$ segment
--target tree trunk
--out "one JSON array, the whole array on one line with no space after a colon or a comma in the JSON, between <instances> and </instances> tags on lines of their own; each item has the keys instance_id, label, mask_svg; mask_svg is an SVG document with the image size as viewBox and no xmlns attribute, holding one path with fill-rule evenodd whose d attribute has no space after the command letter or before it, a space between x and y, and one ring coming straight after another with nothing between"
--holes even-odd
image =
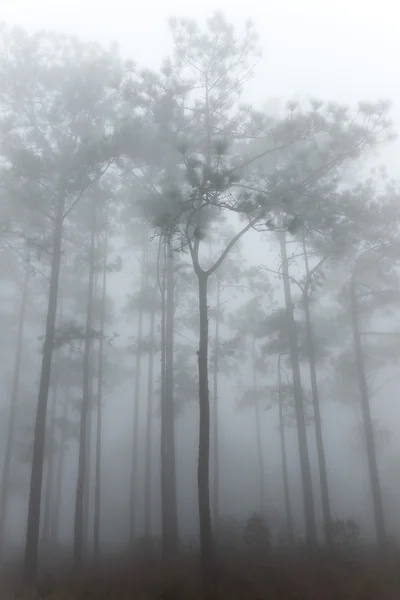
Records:
<instances>
[{"instance_id":1,"label":"tree trunk","mask_svg":"<svg viewBox=\"0 0 400 600\"><path fill-rule=\"evenodd\" d=\"M35 427L30 488L26 539L24 563L24 574L27 581L35 578L37 573L38 551L40 521L44 450L46 427L46 418L55 329L60 268L63 224L63 216L65 205L65 198L63 195L58 201L54 225L50 284L44 342L39 391Z\"/></svg>"},{"instance_id":2,"label":"tree trunk","mask_svg":"<svg viewBox=\"0 0 400 600\"><path fill-rule=\"evenodd\" d=\"M218 400L219 358L219 339L220 317L220 281L217 273L217 294L216 307L215 330L213 377L213 420L214 454L214 470L213 503L214 523L218 525L219 519L219 432L218 409Z\"/></svg>"},{"instance_id":3,"label":"tree trunk","mask_svg":"<svg viewBox=\"0 0 400 600\"><path fill-rule=\"evenodd\" d=\"M25 273L21 301L18 325L17 340L10 405L10 410L7 431L6 444L1 483L0 506L0 563L3 558L5 542L7 509L8 505L10 479L11 463L14 441L20 378L22 353L24 333L29 278L30 274L29 267L27 267Z\"/></svg>"},{"instance_id":4,"label":"tree trunk","mask_svg":"<svg viewBox=\"0 0 400 600\"><path fill-rule=\"evenodd\" d=\"M304 409L304 404L300 372L300 367L297 343L296 324L294 317L294 310L291 295L289 272L286 245L286 237L284 232L278 234L279 238L282 262L282 269L289 339L292 368L296 418L301 475L302 477L303 497L305 521L307 545L311 548L315 546L317 541L315 515L310 464L308 449Z\"/></svg>"},{"instance_id":5,"label":"tree trunk","mask_svg":"<svg viewBox=\"0 0 400 600\"><path fill-rule=\"evenodd\" d=\"M139 440L139 412L140 394L141 372L141 349L143 326L143 309L141 304L139 310L138 319L137 342L137 351L135 369L134 409L133 420L133 435L132 458L131 486L130 495L130 536L131 544L134 544L136 537L136 514L138 458ZM146 287L145 282L146 275L147 243L142 253L141 270L140 303L143 303L143 293Z\"/></svg>"},{"instance_id":6,"label":"tree trunk","mask_svg":"<svg viewBox=\"0 0 400 600\"><path fill-rule=\"evenodd\" d=\"M93 388L92 377L92 369L90 366L89 377L90 382L89 387L89 398L87 420L86 445L85 470L84 494L83 501L83 557L88 558L89 553L90 521L91 483L91 469L92 437L92 399L93 395L92 392ZM93 349L91 346L90 355L90 360L92 360L92 355Z\"/></svg>"},{"instance_id":7,"label":"tree trunk","mask_svg":"<svg viewBox=\"0 0 400 600\"><path fill-rule=\"evenodd\" d=\"M103 381L104 353L105 305L106 307L107 281L107 265L108 243L108 224L106 222L104 248L103 275L100 320L100 335L98 365L98 382L97 405L96 440L95 490L94 505L94 560L98 561L100 554L100 527L101 505L101 452L102 430L102 403Z\"/></svg>"},{"instance_id":8,"label":"tree trunk","mask_svg":"<svg viewBox=\"0 0 400 600\"><path fill-rule=\"evenodd\" d=\"M94 202L93 207L93 217L91 234L90 255L89 280L87 302L87 309L85 338L83 362L83 394L80 418L79 453L78 460L78 469L75 506L74 533L74 565L77 570L81 569L83 560L84 530L84 513L85 489L86 474L88 418L90 406L90 362L92 331L92 303L94 283L95 249L96 217L96 206Z\"/></svg>"},{"instance_id":9,"label":"tree trunk","mask_svg":"<svg viewBox=\"0 0 400 600\"><path fill-rule=\"evenodd\" d=\"M53 393L52 396L50 410L50 425L48 429L48 434L47 442L48 446L47 473L45 487L45 492L43 512L43 527L42 534L43 548L46 553L50 551L51 529L51 522L53 498L54 466L54 458L52 446L55 436L55 426L58 384L58 357L56 353L54 363Z\"/></svg>"},{"instance_id":10,"label":"tree trunk","mask_svg":"<svg viewBox=\"0 0 400 600\"><path fill-rule=\"evenodd\" d=\"M165 422L164 448L162 458L164 462L165 480L165 518L163 522L163 554L165 559L170 559L176 556L178 548L178 527L176 481L174 409L174 334L173 330L174 324L174 266L172 257L168 251L166 259L166 309L165 332L165 410L164 414Z\"/></svg>"},{"instance_id":11,"label":"tree trunk","mask_svg":"<svg viewBox=\"0 0 400 600\"><path fill-rule=\"evenodd\" d=\"M94 341L91 336L90 343L90 350L89 354L90 358L89 377L89 398L87 422L86 453L84 495L84 513L83 522L84 526L83 543L83 555L89 558L91 546L90 545L91 502L92 488L91 484L92 474L92 456L93 434L93 410L94 406L93 402L94 380L94 366L95 360ZM93 306L97 296L98 286L98 272L97 263L96 240L95 238L94 266L93 264L94 272L93 290L91 302ZM92 329L94 328L94 318L92 317L91 321ZM92 306L92 314L93 315L93 308Z\"/></svg>"},{"instance_id":12,"label":"tree trunk","mask_svg":"<svg viewBox=\"0 0 400 600\"><path fill-rule=\"evenodd\" d=\"M60 451L56 482L55 490L54 513L53 533L52 537L55 545L57 545L59 541L59 535L60 517L62 501L62 480L64 471L67 437L67 421L71 387L71 384L69 380L66 388L60 435Z\"/></svg>"},{"instance_id":13,"label":"tree trunk","mask_svg":"<svg viewBox=\"0 0 400 600\"><path fill-rule=\"evenodd\" d=\"M150 317L150 345L148 371L148 382L147 405L146 423L145 460L145 483L144 524L146 541L150 541L151 537L152 494L151 474L152 470L152 423L153 401L154 360L155 330L155 311L152 311Z\"/></svg>"},{"instance_id":14,"label":"tree trunk","mask_svg":"<svg viewBox=\"0 0 400 600\"><path fill-rule=\"evenodd\" d=\"M316 440L321 490L321 495L324 523L325 540L328 547L332 546L330 502L328 480L322 430L322 422L319 401L319 396L316 369L316 358L313 331L310 308L309 293L310 273L306 248L304 238L303 241L303 246L306 274L306 283L303 295L303 300L306 324L306 339L309 362L315 427Z\"/></svg>"},{"instance_id":15,"label":"tree trunk","mask_svg":"<svg viewBox=\"0 0 400 600\"><path fill-rule=\"evenodd\" d=\"M385 550L387 545L387 537L379 476L371 415L370 409L368 389L366 380L364 358L358 322L358 316L356 292L356 281L355 274L352 275L350 286L352 323L354 344L356 359L357 374L359 386L365 436L369 471L373 503L375 524L378 544L381 550Z\"/></svg>"},{"instance_id":16,"label":"tree trunk","mask_svg":"<svg viewBox=\"0 0 400 600\"><path fill-rule=\"evenodd\" d=\"M200 313L200 330L198 356L199 388L199 442L198 465L198 494L200 537L200 546L201 560L204 582L208 582L212 574L214 562L214 554L210 505L209 482L209 455L210 433L210 412L208 378L208 294L208 276L204 273L198 272L199 305Z\"/></svg>"},{"instance_id":17,"label":"tree trunk","mask_svg":"<svg viewBox=\"0 0 400 600\"><path fill-rule=\"evenodd\" d=\"M289 487L287 463L284 423L283 404L281 373L281 354L278 357L278 389L279 411L279 420L280 442L281 447L282 469L284 493L285 508L286 514L286 525L289 542L292 543L294 539L294 534Z\"/></svg>"},{"instance_id":18,"label":"tree trunk","mask_svg":"<svg viewBox=\"0 0 400 600\"><path fill-rule=\"evenodd\" d=\"M166 507L167 489L167 474L165 457L166 451L166 409L167 405L166 400L166 312L166 273L167 269L166 252L166 246L164 243L163 250L163 265L162 280L159 276L159 283L161 295L161 399L161 420L160 443L160 469L161 513L162 539L164 540L163 533L166 529L167 513ZM164 557L164 541L162 542L162 552ZM160 267L160 253L158 259L158 270Z\"/></svg>"},{"instance_id":19,"label":"tree trunk","mask_svg":"<svg viewBox=\"0 0 400 600\"><path fill-rule=\"evenodd\" d=\"M258 457L259 469L260 497L260 514L264 515L265 509L265 500L264 496L265 486L265 470L263 456L261 429L260 418L260 411L258 393L258 387L256 365L256 356L255 339L253 335L252 342L252 370L253 388L255 395L255 413L256 435L257 453Z\"/></svg>"}]
</instances>

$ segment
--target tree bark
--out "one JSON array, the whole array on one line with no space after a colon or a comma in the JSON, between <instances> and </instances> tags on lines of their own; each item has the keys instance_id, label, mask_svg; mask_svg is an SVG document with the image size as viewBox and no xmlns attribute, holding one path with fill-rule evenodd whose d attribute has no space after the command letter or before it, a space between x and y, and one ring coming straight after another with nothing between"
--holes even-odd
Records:
<instances>
[{"instance_id":1,"label":"tree bark","mask_svg":"<svg viewBox=\"0 0 400 600\"><path fill-rule=\"evenodd\" d=\"M25 273L23 285L17 335L17 342L14 366L10 404L10 408L7 432L5 452L2 474L0 500L0 562L3 560L5 542L7 510L8 506L9 494L11 463L14 441L17 412L21 366L26 310L28 295L28 287L30 274L29 267L27 267Z\"/></svg>"},{"instance_id":2,"label":"tree bark","mask_svg":"<svg viewBox=\"0 0 400 600\"><path fill-rule=\"evenodd\" d=\"M57 398L58 386L58 357L56 353L54 363L53 393L52 396L50 410L50 425L48 429L48 436L47 443L50 443L47 461L47 473L45 485L45 494L43 512L43 529L42 534L43 548L46 553L50 550L51 532L51 523L53 499L54 465L54 461L53 450L51 446L54 440L55 434L55 425Z\"/></svg>"},{"instance_id":3,"label":"tree bark","mask_svg":"<svg viewBox=\"0 0 400 600\"><path fill-rule=\"evenodd\" d=\"M143 328L143 307L140 305L138 317L137 344L138 344L137 351L135 369L134 407L133 422L132 459L131 485L130 494L130 536L131 544L134 544L136 537L136 514L138 458L139 440L139 412L140 394L141 372L141 348ZM142 254L141 267L140 303L143 299L143 294L145 287L147 251L147 242Z\"/></svg>"},{"instance_id":4,"label":"tree bark","mask_svg":"<svg viewBox=\"0 0 400 600\"><path fill-rule=\"evenodd\" d=\"M166 445L166 380L166 280L167 274L166 243L163 246L163 260L162 279L159 275L159 283L161 295L161 387L161 420L160 443L160 479L161 501L161 518L162 538L163 540L163 533L166 529L167 513L166 507L167 489L167 474L165 457L166 451L165 447ZM159 252L158 263L158 269L160 269L160 258L161 254ZM164 558L164 542L162 542L162 552ZM161 241L159 249L161 251Z\"/></svg>"},{"instance_id":5,"label":"tree bark","mask_svg":"<svg viewBox=\"0 0 400 600\"><path fill-rule=\"evenodd\" d=\"M147 411L146 416L145 467L145 487L144 520L145 536L147 541L151 540L152 512L152 485L151 481L152 469L152 430L153 396L154 368L155 322L155 311L153 310L150 316L150 345L148 371Z\"/></svg>"},{"instance_id":6,"label":"tree bark","mask_svg":"<svg viewBox=\"0 0 400 600\"><path fill-rule=\"evenodd\" d=\"M252 370L253 388L255 395L255 413L256 435L257 452L259 467L260 498L260 514L264 516L265 508L265 470L263 456L261 429L260 418L260 411L258 393L258 386L256 366L256 356L255 339L253 334L252 343Z\"/></svg>"},{"instance_id":7,"label":"tree bark","mask_svg":"<svg viewBox=\"0 0 400 600\"><path fill-rule=\"evenodd\" d=\"M200 318L200 330L198 356L199 388L199 443L198 466L198 494L201 562L204 582L210 581L214 563L214 554L210 505L209 480L210 411L208 379L208 307L207 300L208 277L205 273L197 272L198 283Z\"/></svg>"},{"instance_id":8,"label":"tree bark","mask_svg":"<svg viewBox=\"0 0 400 600\"><path fill-rule=\"evenodd\" d=\"M55 490L54 513L53 535L51 535L56 546L59 541L59 537L60 517L62 501L62 482L64 470L67 436L67 421L71 387L71 384L69 380L66 389L65 394L60 436L60 451Z\"/></svg>"},{"instance_id":9,"label":"tree bark","mask_svg":"<svg viewBox=\"0 0 400 600\"><path fill-rule=\"evenodd\" d=\"M87 302L86 328L85 337L83 363L83 394L80 418L79 453L78 460L78 469L75 504L74 535L74 565L77 570L81 570L83 559L84 537L84 515L85 489L86 476L88 417L90 406L90 362L92 331L92 303L94 283L95 249L96 217L96 206L94 202L93 209L90 250L90 257L89 278Z\"/></svg>"},{"instance_id":10,"label":"tree bark","mask_svg":"<svg viewBox=\"0 0 400 600\"><path fill-rule=\"evenodd\" d=\"M103 271L102 291L100 315L100 336L98 362L98 382L97 405L96 436L95 493L94 500L94 560L98 561L100 554L100 528L101 506L101 454L102 432L102 406L103 384L104 354L104 340L105 318L105 313L107 289L107 267L108 245L108 224L106 221L104 248Z\"/></svg>"},{"instance_id":11,"label":"tree bark","mask_svg":"<svg viewBox=\"0 0 400 600\"><path fill-rule=\"evenodd\" d=\"M279 238L282 263L282 269L289 339L292 368L296 418L301 475L302 479L304 512L305 518L306 537L307 545L311 548L315 547L317 541L314 503L311 473L306 431L303 394L301 381L296 329L296 323L294 317L294 310L291 295L289 272L286 245L286 237L284 232L278 234Z\"/></svg>"},{"instance_id":12,"label":"tree bark","mask_svg":"<svg viewBox=\"0 0 400 600\"><path fill-rule=\"evenodd\" d=\"M87 421L86 448L85 479L84 490L85 488L84 499L84 505L83 509L84 513L83 520L84 527L83 542L83 555L89 558L91 547L90 542L91 504L92 488L91 484L92 476L92 457L93 435L93 413L94 405L93 401L94 393L94 366L95 362L94 341L92 335L90 340L89 365L89 397ZM98 285L97 246L97 236L95 236L94 262L93 267L94 270L93 289L91 301L92 305L92 315L94 303L97 297ZM92 316L91 323L92 331L94 328L94 317Z\"/></svg>"},{"instance_id":13,"label":"tree bark","mask_svg":"<svg viewBox=\"0 0 400 600\"><path fill-rule=\"evenodd\" d=\"M370 409L368 388L366 379L363 350L362 346L358 321L358 311L356 293L356 273L354 273L351 279L350 285L351 311L353 335L357 373L365 434L368 464L373 502L375 526L378 544L382 551L386 549L387 545L387 538L379 475L372 422Z\"/></svg>"},{"instance_id":14,"label":"tree bark","mask_svg":"<svg viewBox=\"0 0 400 600\"><path fill-rule=\"evenodd\" d=\"M281 447L282 469L286 518L287 535L290 543L292 543L294 539L294 534L289 487L286 450L285 433L284 429L285 425L284 423L283 404L281 372L281 354L278 357L278 389L279 411L279 420L280 442Z\"/></svg>"},{"instance_id":15,"label":"tree bark","mask_svg":"<svg viewBox=\"0 0 400 600\"><path fill-rule=\"evenodd\" d=\"M171 254L167 251L166 264L166 305L165 328L165 407L164 446L162 457L164 462L165 482L165 518L163 522L163 557L170 559L176 556L178 549L178 527L176 481L175 443L174 384L174 334L173 330L174 324L174 266Z\"/></svg>"},{"instance_id":16,"label":"tree bark","mask_svg":"<svg viewBox=\"0 0 400 600\"><path fill-rule=\"evenodd\" d=\"M310 376L313 404L316 440L321 490L321 495L324 523L325 540L328 547L332 547L331 522L331 517L329 491L324 445L323 441L322 424L320 409L316 367L316 357L309 297L310 272L305 242L303 239L303 246L306 274L306 283L303 295L303 301L306 324L306 335L307 349L309 358Z\"/></svg>"},{"instance_id":17,"label":"tree bark","mask_svg":"<svg viewBox=\"0 0 400 600\"><path fill-rule=\"evenodd\" d=\"M44 450L46 426L46 417L54 340L57 306L62 241L63 221L65 202L65 198L63 194L58 200L53 233L52 257L49 294L43 352L34 437L27 527L24 563L24 574L27 581L36 578L37 569L42 487Z\"/></svg>"},{"instance_id":18,"label":"tree bark","mask_svg":"<svg viewBox=\"0 0 400 600\"><path fill-rule=\"evenodd\" d=\"M218 524L219 520L219 431L218 408L218 404L219 356L219 340L220 318L220 281L217 273L217 290L216 309L215 330L214 353L213 378L213 420L214 454L214 470L213 503L214 523Z\"/></svg>"}]
</instances>

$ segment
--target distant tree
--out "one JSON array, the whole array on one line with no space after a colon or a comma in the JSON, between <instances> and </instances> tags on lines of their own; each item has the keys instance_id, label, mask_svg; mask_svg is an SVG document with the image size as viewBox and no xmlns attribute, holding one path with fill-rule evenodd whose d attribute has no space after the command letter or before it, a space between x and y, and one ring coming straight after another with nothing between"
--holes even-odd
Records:
<instances>
[{"instance_id":1,"label":"distant tree","mask_svg":"<svg viewBox=\"0 0 400 600\"><path fill-rule=\"evenodd\" d=\"M249 367L251 374L250 385L246 385L241 393L240 406L254 406L255 426L255 437L258 461L260 496L259 515L266 515L265 496L266 478L262 434L261 411L270 407L268 395L268 390L265 385L260 385L260 376L265 378L269 366L259 343L260 335L260 325L265 320L264 297L268 292L267 287L262 296L254 296L238 309L238 315L232 319L237 329L237 334L245 344L242 348L242 353L250 355Z\"/></svg>"},{"instance_id":2,"label":"distant tree","mask_svg":"<svg viewBox=\"0 0 400 600\"><path fill-rule=\"evenodd\" d=\"M96 204L93 200L88 210L91 214L89 262L89 276L86 305L86 317L83 360L82 366L83 372L83 385L82 390L83 396L80 417L80 430L77 480L75 506L74 531L74 564L76 569L80 569L82 565L84 546L84 502L88 503L88 489L86 473L89 467L88 460L88 448L90 441L88 434L88 421L90 417L91 391L91 362L92 344L94 283L96 264L96 248L95 244L97 227L97 209Z\"/></svg>"},{"instance_id":3,"label":"distant tree","mask_svg":"<svg viewBox=\"0 0 400 600\"><path fill-rule=\"evenodd\" d=\"M311 316L311 303L316 290L320 287L324 279L323 265L328 257L327 252L334 252L333 246L323 248L326 254L311 267L308 247L304 230L300 240L301 248L299 253L288 258L286 271L282 266L276 271L268 270L283 279L285 271L289 280L289 285L295 284L301 292L301 306L304 310L305 321L300 326L296 325L298 338L297 343L299 347L299 360L305 357L309 364L315 428L317 452L318 458L325 537L327 545L331 546L331 537L330 530L331 516L327 469L326 464L322 428L322 424L317 376L317 362L321 362L326 352L323 339L317 338ZM291 274L290 268L293 262L297 267L294 256L304 262L304 275L296 277ZM289 326L285 324L285 330L289 327ZM312 254L314 259L315 250ZM296 239L291 242L296 243Z\"/></svg>"},{"instance_id":4,"label":"distant tree","mask_svg":"<svg viewBox=\"0 0 400 600\"><path fill-rule=\"evenodd\" d=\"M246 546L253 556L259 560L261 558L268 552L270 545L270 536L269 529L264 516L256 513L252 514L246 522L244 534Z\"/></svg>"},{"instance_id":5,"label":"distant tree","mask_svg":"<svg viewBox=\"0 0 400 600\"><path fill-rule=\"evenodd\" d=\"M248 26L243 40L239 40L221 15L217 13L207 24L208 30L205 35L193 21L174 19L171 23L176 49L174 59L167 61L160 76L146 72L143 77L146 94L151 97L150 113L160 137L156 136L158 151L165 149L164 169L153 190L149 190L146 204L150 213L153 207L153 222L173 248L188 248L198 284L199 318L200 330L198 355L200 419L198 483L201 553L205 582L209 579L213 564L213 550L209 487L209 448L210 414L208 380L208 285L210 276L217 270L238 240L253 227L276 228L275 216L289 215L292 225L303 210L302 197L314 198L318 189L338 181L340 168L345 162L358 157L362 150L390 136L386 103L361 104L356 114L341 106L313 101L309 110L303 110L293 102L289 104L287 114L276 119L237 103L242 87L252 73L251 62L255 47L255 32ZM234 213L244 222L213 264L209 265L202 251L213 225L229 213ZM300 447L308 538L311 544L315 542L315 531L311 483L300 399L300 389L297 385ZM142 183L148 185L148 172Z\"/></svg>"},{"instance_id":6,"label":"distant tree","mask_svg":"<svg viewBox=\"0 0 400 600\"><path fill-rule=\"evenodd\" d=\"M2 29L1 43L5 51L0 54L0 100L3 125L0 151L3 161L2 183L16 203L32 213L36 210L50 222L52 230L51 253L51 270L46 327L34 443L25 558L25 574L28 579L36 575L46 418L57 304L59 273L62 254L63 223L89 187L105 173L116 154L114 128L118 81L121 74L119 60L115 53L107 53L95 45L84 45L71 38L41 33L30 36L21 30Z\"/></svg>"},{"instance_id":7,"label":"distant tree","mask_svg":"<svg viewBox=\"0 0 400 600\"><path fill-rule=\"evenodd\" d=\"M398 201L398 186L395 181L380 185L371 179L357 185L355 189L345 191L341 200L342 212L343 217L341 227L334 228L332 239L336 246L340 245L341 251L343 285L339 289L337 298L342 305L340 313L342 351L337 358L336 364L347 376L347 395L350 389L354 390L360 401L371 487L378 544L382 549L386 547L387 539L374 436L373 423L370 407L370 392L367 379L367 373L369 368L385 364L389 356L393 356L392 342L385 350L385 344L378 344L374 352L367 355L362 343L362 337L368 331L362 331L362 322L367 325L372 315L377 315L381 311L391 313L398 297L399 282L397 269L398 261L398 219L395 207ZM349 354L348 340L352 340L354 355ZM346 330L348 338L343 335ZM353 380L353 386L348 385Z\"/></svg>"},{"instance_id":8,"label":"distant tree","mask_svg":"<svg viewBox=\"0 0 400 600\"><path fill-rule=\"evenodd\" d=\"M21 295L20 311L18 323L17 341L16 346L12 388L10 402L10 408L6 436L6 442L4 458L2 469L0 499L0 560L3 556L5 539L5 529L10 489L10 476L11 462L14 444L15 430L17 414L17 405L19 397L19 389L21 373L21 362L24 340L24 332L26 324L26 312L28 297L28 290L30 274L30 270L29 265L25 265Z\"/></svg>"},{"instance_id":9,"label":"distant tree","mask_svg":"<svg viewBox=\"0 0 400 600\"><path fill-rule=\"evenodd\" d=\"M293 544L294 536L293 522L289 487L289 483L287 463L286 443L285 438L285 389L282 383L282 375L281 354L278 355L277 368L278 377L277 384L278 390L279 422L278 429L279 427L282 467L282 473L286 519L286 530L289 542Z\"/></svg>"}]
</instances>

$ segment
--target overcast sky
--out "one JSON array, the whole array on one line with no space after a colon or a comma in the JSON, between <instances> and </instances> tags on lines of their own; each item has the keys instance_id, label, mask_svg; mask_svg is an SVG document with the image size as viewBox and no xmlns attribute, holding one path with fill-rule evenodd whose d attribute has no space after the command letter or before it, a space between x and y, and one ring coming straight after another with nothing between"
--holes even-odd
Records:
<instances>
[{"instance_id":1,"label":"overcast sky","mask_svg":"<svg viewBox=\"0 0 400 600\"><path fill-rule=\"evenodd\" d=\"M161 58L168 52L169 42L166 20L169 15L188 16L203 19L217 9L222 9L232 22L239 24L249 17L253 18L260 34L265 59L257 72L257 86L265 96L299 93L312 93L331 98L335 97L352 101L379 96L391 97L396 104L400 117L400 87L399 68L400 46L399 23L400 10L396 0L285 0L268 1L250 0L236 3L231 0L202 0L198 2L175 0L167 2L152 0L137 2L130 0L0 0L0 19L10 24L19 24L29 29L46 28L56 29L103 41L118 40L121 50L130 54L138 61L156 66Z\"/></svg>"},{"instance_id":2,"label":"overcast sky","mask_svg":"<svg viewBox=\"0 0 400 600\"><path fill-rule=\"evenodd\" d=\"M360 100L391 99L396 126L400 131L400 80L399 73L400 39L399 31L400 9L397 0L274 0L265 1L253 0L237 3L232 0L203 0L196 2L173 0L167 2L152 0L137 2L130 0L0 0L0 20L10 24L19 24L29 30L47 28L75 34L84 38L97 40L107 45L113 41L118 41L122 53L130 56L140 64L156 68L171 49L167 21L168 16L187 16L202 20L220 8L234 24L239 26L249 17L256 22L264 57L248 90L252 101L259 105L269 98L286 99L295 95L320 97L325 100L336 100L352 104ZM399 142L386 150L383 157L393 175L397 176L397 156L400 146Z\"/></svg>"}]
</instances>

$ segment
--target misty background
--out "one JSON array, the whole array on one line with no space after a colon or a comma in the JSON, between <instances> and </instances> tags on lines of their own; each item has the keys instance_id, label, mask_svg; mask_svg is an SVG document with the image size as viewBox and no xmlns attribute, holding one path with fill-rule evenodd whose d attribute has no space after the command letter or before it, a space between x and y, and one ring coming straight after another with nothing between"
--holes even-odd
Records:
<instances>
[{"instance_id":1,"label":"misty background","mask_svg":"<svg viewBox=\"0 0 400 600\"><path fill-rule=\"evenodd\" d=\"M78 36L81 40L96 41L110 49L115 42L121 55L156 70L172 48L166 20L172 15L194 18L202 23L216 10L222 10L233 25L239 29L249 17L254 22L263 55L244 90L243 99L259 109L279 115L288 100L319 98L352 106L361 101L391 100L394 129L400 128L400 107L398 11L393 2L350 2L322 3L318 1L262 3L251 0L234 7L231 2L146 2L138 6L119 0L107 4L85 1L58 2L5 0L0 8L0 22L23 27L29 34L42 29ZM265 316L285 305L281 277L276 274L282 261L275 233L250 231L240 240L221 267L220 298L222 318L219 335L221 343L236 340L219 374L219 500L221 517L245 521L253 512L263 512L276 538L285 528L285 516L277 391L276 353L265 350L266 339L256 339L257 351L266 359L257 376L263 394L257 401L244 397L253 380L251 344L240 332L240 319L255 310L245 304L258 297ZM128 210L118 218L111 237L107 263L114 266L107 274L108 313L105 324L105 366L102 419L101 537L103 546L118 553L130 545L132 446L139 313L143 311L143 337L150 335L150 316L139 300L143 276L141 261L147 236L149 262L157 261L158 239L135 223ZM374 539L373 507L358 397L328 349L318 365L319 391L332 518L356 520L365 539ZM10 553L21 553L25 541L34 417L38 393L42 343L46 317L48 261L34 257L35 276L30 277L12 472L12 491L8 504L5 540ZM177 369L190 375L177 374L175 438L179 532L183 540L198 538L197 474L196 465L198 452L197 331L189 317L197 314L195 285L191 279L177 282L175 337ZM369 381L379 471L387 529L391 536L400 536L399 495L400 410L398 396L400 376L398 354L400 338L384 350L388 359L372 369ZM2 250L1 315L1 457L4 453L21 296L15 290L24 283L14 266L23 264L23 248L3 246ZM334 347L347 346L348 333L337 329L335 295L346 278L346 265L331 266L312 306L325 340L334 339ZM80 261L61 269L59 321L85 326L87 267ZM62 485L59 540L72 545L78 456L77 434L73 430L66 446ZM157 349L154 358L154 397L152 417L151 524L153 535L160 535L160 356ZM140 382L138 458L135 499L136 536L143 535L148 355L143 351ZM291 422L285 429L291 508L297 536L304 536L303 498L296 429ZM389 178L398 176L399 141L394 141L368 155L349 177L354 183L369 176L371 167L384 166ZM306 426L319 536L323 523L314 428L312 423ZM400 331L399 310L395 307L389 315L372 315L366 328L371 331ZM209 285L210 329L210 357L213 351L217 291L214 277ZM60 419L69 377L59 377L55 415ZM84 235L88 216L82 208L82 218L75 219L72 236ZM96 441L92 433L89 499L94 493L94 460ZM301 370L305 394L311 395L307 361L302 361ZM305 271L301 259L290 265L291 276L300 280ZM261 431L263 481L261 490L256 428ZM208 242L205 254L218 255L219 234ZM300 315L298 286L291 285L296 315ZM89 500L88 537L93 536L93 509ZM231 214L221 229L231 231L238 225ZM79 402L79 382L72 383L71 401ZM75 245L67 239L64 251L67 258L74 255ZM74 357L81 354L80 341L67 347ZM211 431L211 497L213 492L213 440ZM285 360L283 377L290 381L290 362ZM89 411L92 431L96 428L96 409ZM160 313L155 314L156 340L160 325ZM70 406L71 419L77 421L77 407ZM208 377L212 402L212 367ZM253 293L254 280L261 291ZM153 264L147 271L155 278ZM157 285L150 294L158 295ZM178 259L188 263L187 255Z\"/></svg>"}]
</instances>

